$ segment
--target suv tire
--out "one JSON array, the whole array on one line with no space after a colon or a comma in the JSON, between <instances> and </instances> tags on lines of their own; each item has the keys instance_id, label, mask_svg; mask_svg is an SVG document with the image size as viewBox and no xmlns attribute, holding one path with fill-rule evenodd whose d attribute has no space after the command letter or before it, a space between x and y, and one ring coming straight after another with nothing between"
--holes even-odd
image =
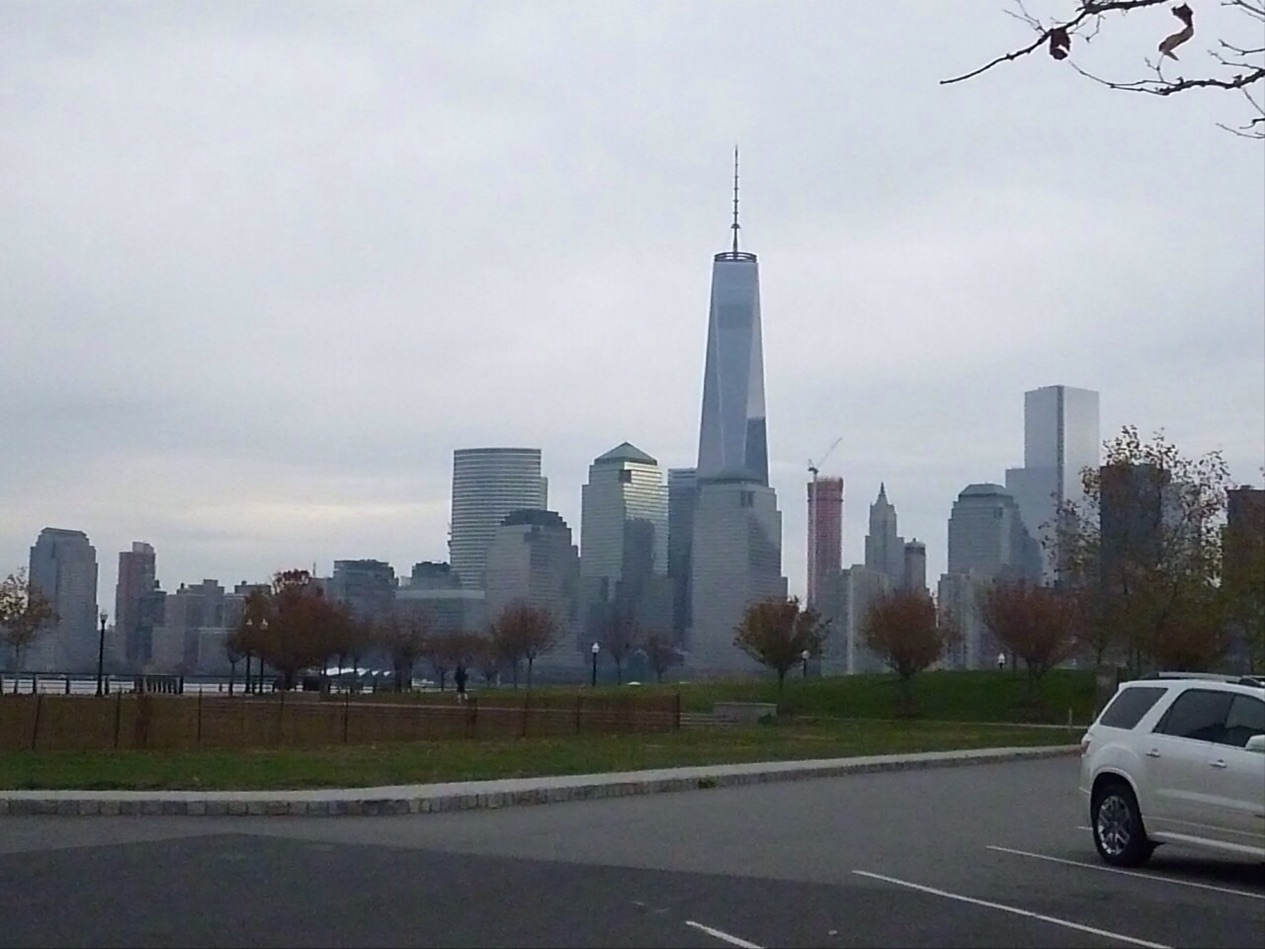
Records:
<instances>
[{"instance_id":1,"label":"suv tire","mask_svg":"<svg viewBox=\"0 0 1265 949\"><path fill-rule=\"evenodd\" d=\"M1155 847L1148 839L1135 795L1125 781L1112 780L1101 784L1092 797L1090 818L1095 845L1102 859L1110 865L1122 867L1138 866L1149 858Z\"/></svg>"}]
</instances>

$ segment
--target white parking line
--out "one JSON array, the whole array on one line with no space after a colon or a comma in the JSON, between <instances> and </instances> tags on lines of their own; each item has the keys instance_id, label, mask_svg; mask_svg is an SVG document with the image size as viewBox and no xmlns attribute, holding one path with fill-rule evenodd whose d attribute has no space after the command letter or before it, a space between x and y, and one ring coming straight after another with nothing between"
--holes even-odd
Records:
<instances>
[{"instance_id":1,"label":"white parking line","mask_svg":"<svg viewBox=\"0 0 1265 949\"><path fill-rule=\"evenodd\" d=\"M1174 879L1159 875L1055 857L998 846L988 845L989 850L1090 869L1114 873L1149 880L1217 892L1260 900L1265 900L1265 894L1257 893L1190 881Z\"/></svg>"},{"instance_id":2,"label":"white parking line","mask_svg":"<svg viewBox=\"0 0 1265 949\"><path fill-rule=\"evenodd\" d=\"M685 925L699 930L715 938L743 949L763 949L756 944L700 923L692 921L686 921Z\"/></svg>"},{"instance_id":3,"label":"white parking line","mask_svg":"<svg viewBox=\"0 0 1265 949\"><path fill-rule=\"evenodd\" d=\"M1173 949L1171 947L1133 937L1006 905L953 893L879 874L853 869L854 874L882 881L963 902L995 909L1107 938L1151 949Z\"/></svg>"}]
</instances>

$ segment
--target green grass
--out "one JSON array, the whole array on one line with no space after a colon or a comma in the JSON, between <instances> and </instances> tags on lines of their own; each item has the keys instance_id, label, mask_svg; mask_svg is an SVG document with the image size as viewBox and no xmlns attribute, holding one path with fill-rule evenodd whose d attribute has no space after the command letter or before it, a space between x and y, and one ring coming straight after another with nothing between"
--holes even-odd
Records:
<instances>
[{"instance_id":1,"label":"green grass","mask_svg":"<svg viewBox=\"0 0 1265 949\"><path fill-rule=\"evenodd\" d=\"M1027 701L1027 682L1022 674L993 671L936 671L917 674L912 681L913 717L926 721L975 722L1044 722L1066 725L1069 708L1075 723L1086 726L1093 717L1095 688L1093 672L1077 670L1053 670L1040 682L1037 705ZM845 719L887 719L901 715L899 679L892 673L802 679L797 669L787 676L782 704L783 709L792 714ZM750 701L775 702L778 694L775 680L757 680L708 682L641 686L646 692L681 691L683 711L710 711L716 701Z\"/></svg>"},{"instance_id":2,"label":"green grass","mask_svg":"<svg viewBox=\"0 0 1265 949\"><path fill-rule=\"evenodd\" d=\"M263 749L236 751L142 752L15 752L0 754L0 789L284 789L386 785L605 772L682 766L974 748L1075 743L1080 733L1060 729L919 722L834 722L690 729L660 734L516 739L474 742L461 740L305 749Z\"/></svg>"}]
</instances>

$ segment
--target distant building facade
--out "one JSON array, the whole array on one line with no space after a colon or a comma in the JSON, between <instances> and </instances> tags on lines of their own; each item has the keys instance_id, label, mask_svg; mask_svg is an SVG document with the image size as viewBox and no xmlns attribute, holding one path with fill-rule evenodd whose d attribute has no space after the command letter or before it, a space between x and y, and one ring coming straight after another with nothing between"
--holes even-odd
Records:
<instances>
[{"instance_id":1,"label":"distant building facade","mask_svg":"<svg viewBox=\"0 0 1265 949\"><path fill-rule=\"evenodd\" d=\"M152 623L147 626L142 621L142 600L157 588L156 565L156 554L152 545L144 542L132 542L130 551L119 552L114 620L120 659L129 664L143 663L152 656Z\"/></svg>"},{"instance_id":2,"label":"distant building facade","mask_svg":"<svg viewBox=\"0 0 1265 949\"><path fill-rule=\"evenodd\" d=\"M839 477L818 477L808 482L807 580L806 591L807 605L817 608L827 580L841 569L844 501L844 480Z\"/></svg>"},{"instance_id":3,"label":"distant building facade","mask_svg":"<svg viewBox=\"0 0 1265 949\"><path fill-rule=\"evenodd\" d=\"M95 668L99 633L97 599L98 568L95 549L83 531L44 527L30 551L28 577L31 584L51 603L58 620L42 632L26 655L24 664L29 671L79 672Z\"/></svg>"},{"instance_id":4,"label":"distant building facade","mask_svg":"<svg viewBox=\"0 0 1265 949\"><path fill-rule=\"evenodd\" d=\"M673 588L673 626L675 642L679 645L684 644L691 622L690 583L694 517L697 501L697 468L671 468L668 473L668 572Z\"/></svg>"},{"instance_id":5,"label":"distant building facade","mask_svg":"<svg viewBox=\"0 0 1265 949\"><path fill-rule=\"evenodd\" d=\"M336 560L328 584L328 594L333 601L345 604L355 618L370 622L377 621L390 614L393 608L397 581L394 569L389 563L372 559Z\"/></svg>"},{"instance_id":6,"label":"distant building facade","mask_svg":"<svg viewBox=\"0 0 1265 949\"><path fill-rule=\"evenodd\" d=\"M498 527L487 554L485 607L488 620L494 622L504 609L513 604L523 602L548 609L558 624L558 646L553 652L572 660L578 634L580 573L580 555L573 542L571 529L558 513L544 510L521 510L509 514Z\"/></svg>"},{"instance_id":7,"label":"distant building facade","mask_svg":"<svg viewBox=\"0 0 1265 949\"><path fill-rule=\"evenodd\" d=\"M581 547L582 612L588 641L601 640L604 625L615 615L643 630L670 633L673 625L673 587L668 575L669 545L669 492L657 460L626 441L595 459L589 468L588 481L582 488Z\"/></svg>"},{"instance_id":8,"label":"distant building facade","mask_svg":"<svg viewBox=\"0 0 1265 949\"><path fill-rule=\"evenodd\" d=\"M865 539L865 565L868 569L882 573L886 576L893 587L899 587L903 582L904 560L904 538L898 536L896 508L889 502L885 489L885 484L881 483L877 500L869 507L869 531Z\"/></svg>"},{"instance_id":9,"label":"distant building facade","mask_svg":"<svg viewBox=\"0 0 1265 949\"><path fill-rule=\"evenodd\" d=\"M958 574L974 571L989 577L1006 576L1015 579L1035 580L1040 577L1041 567L1040 553L1035 541L1028 535L1017 502L1002 486L990 483L975 483L967 486L959 495L953 506L948 525L948 573Z\"/></svg>"},{"instance_id":10,"label":"distant building facade","mask_svg":"<svg viewBox=\"0 0 1265 949\"><path fill-rule=\"evenodd\" d=\"M757 668L753 661L733 644L735 630L750 604L766 598L786 598L787 580L781 573L781 517L773 490L738 473L731 477L700 478L694 522L691 587L693 624L687 638L687 665L702 672L725 673L748 672Z\"/></svg>"},{"instance_id":11,"label":"distant building facade","mask_svg":"<svg viewBox=\"0 0 1265 949\"><path fill-rule=\"evenodd\" d=\"M494 448L463 449L454 451L451 511L450 562L464 589L483 589L486 553L498 526L513 511L527 509L547 509L547 482L541 472L541 450L530 448Z\"/></svg>"}]
</instances>

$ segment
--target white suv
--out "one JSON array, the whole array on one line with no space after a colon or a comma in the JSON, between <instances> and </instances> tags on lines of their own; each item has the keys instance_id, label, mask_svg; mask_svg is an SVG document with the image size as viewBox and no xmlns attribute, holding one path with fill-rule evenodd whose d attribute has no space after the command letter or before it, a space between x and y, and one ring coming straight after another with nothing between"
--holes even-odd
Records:
<instances>
[{"instance_id":1,"label":"white suv","mask_svg":"<svg viewBox=\"0 0 1265 949\"><path fill-rule=\"evenodd\" d=\"M1080 789L1089 802L1090 824L1098 852L1109 865L1131 866L1143 863L1160 843L1185 844L1265 860L1265 681L1249 677L1240 678L1174 673L1163 673L1124 683L1082 739Z\"/></svg>"}]
</instances>

